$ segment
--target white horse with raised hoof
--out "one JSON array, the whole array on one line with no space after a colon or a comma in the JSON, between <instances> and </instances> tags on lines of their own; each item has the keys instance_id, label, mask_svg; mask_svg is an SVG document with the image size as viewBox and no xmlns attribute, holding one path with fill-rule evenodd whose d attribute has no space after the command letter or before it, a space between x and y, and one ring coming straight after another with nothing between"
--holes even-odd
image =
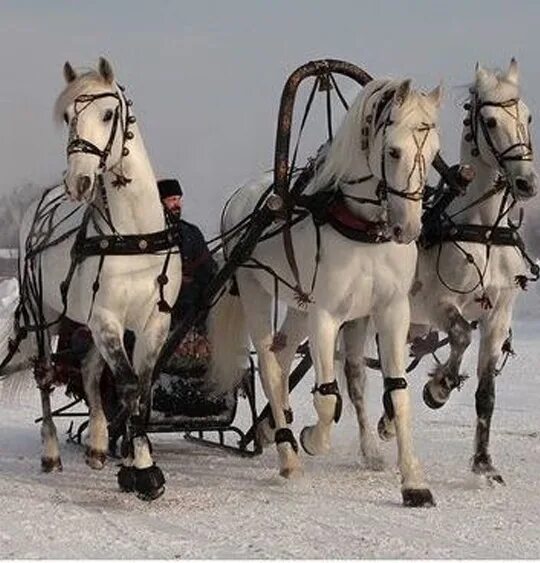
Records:
<instances>
[{"instance_id":1,"label":"white horse with raised hoof","mask_svg":"<svg viewBox=\"0 0 540 563\"><path fill-rule=\"evenodd\" d=\"M345 323L351 369L361 370L366 323L372 317L379 334L388 416L395 416L402 495L405 505L417 506L434 504L433 498L413 449L408 391L404 377L406 340L409 324L409 293L414 277L417 250L414 241L420 235L422 198L427 171L439 148L437 121L441 95L439 87L428 95L412 90L409 81L375 80L367 85L350 108L304 194L318 196L327 191L340 193L341 212L347 212L371 234L372 242L357 242L344 237L326 223L319 227L320 245L317 244L317 229L310 217L294 225L291 232L302 288L314 287L307 308L299 305L296 292L288 286L296 286L279 234L259 242L249 262L236 273L239 296L227 293L211 311L209 322L213 353L212 380L222 389L236 385L241 372L239 355L245 348L248 334L257 352L262 384L271 406L281 476L291 477L302 472L295 439L288 425L288 366L296 348L294 344L277 353L272 326L272 304L275 288L274 273L288 283L279 285L279 299L289 307L288 323L298 334L288 334L290 344L303 331L297 319L307 318L309 343L315 370L314 406L318 416L317 424L303 428L301 439L302 446L310 454L328 453L332 426L339 417L341 399L334 374L334 350L339 329ZM222 226L224 233L251 213L271 183L270 176L236 191L224 210ZM364 426L364 454L376 465L380 463L370 431ZM348 320L364 319L348 329ZM316 254L321 257L316 268ZM274 228L282 227L278 220Z\"/></svg>"},{"instance_id":2,"label":"white horse with raised hoof","mask_svg":"<svg viewBox=\"0 0 540 563\"><path fill-rule=\"evenodd\" d=\"M490 482L505 483L500 472L494 467L488 450L491 420L495 403L495 377L509 331L515 299L521 289L518 280L526 280L530 266L515 243L520 240L509 222L509 212L518 202L527 200L537 194L537 176L534 168L532 145L529 128L531 114L520 96L518 65L513 58L506 72L488 70L478 66L468 99L465 104L466 113L462 136L460 163L472 167L476 175L463 194L455 199L436 220L436 230L431 234L432 244L419 247L417 272L411 293L411 320L410 339L437 329L448 334L450 347L449 359L436 367L424 389L424 402L431 408L442 408L455 388L460 388L465 378L460 372L462 358L472 339L473 321L478 323L480 330L480 345L477 370L478 384L476 395L477 423L472 471ZM354 332L365 335L365 319L344 324L345 373L350 397L355 407L360 428L361 446L364 456L377 451L370 436L364 396L366 374L364 362L352 359L350 351L355 339ZM288 344L280 353L287 373L296 347L307 335L306 317L290 309L279 331ZM439 228L453 237L464 232L483 237L479 242L438 240ZM394 424L383 416L378 429L382 439L391 439L395 433ZM273 432L266 419L260 426L260 434L265 442L273 441ZM283 403L290 404L287 391Z\"/></svg>"},{"instance_id":3,"label":"white horse with raised hoof","mask_svg":"<svg viewBox=\"0 0 540 563\"><path fill-rule=\"evenodd\" d=\"M68 62L64 65L65 88L56 100L55 117L66 122L68 128L67 165L64 182L30 207L23 218L20 234L21 272L30 277L28 250L39 246L43 232L38 232L39 217L60 206L53 212L54 236L59 242L42 249L33 267L41 272L42 298L45 323L54 320L64 308L60 287L68 275L76 234L63 238L63 234L80 225L88 209L87 233L105 253L103 260L95 251L78 262L68 285L66 314L68 318L87 325L91 331L94 345L84 360L82 374L90 409L89 435L86 454L87 462L93 469L102 469L108 449L108 426L101 402L99 384L104 360L112 370L122 408L117 423L124 427L123 462L118 478L120 487L147 499L157 498L164 490L164 476L152 459L149 440L144 431L144 419L155 361L169 330L170 316L158 302L173 304L178 294L181 281L181 262L179 253L172 251L166 267L168 249L152 252L157 247L153 235L166 232L166 222L153 170L128 99L116 81L110 64L101 57L98 69L78 74ZM62 470L58 440L51 412L50 395L52 388L48 382L39 380L44 417L42 428L43 449L42 470L47 471ZM125 330L132 330L137 338L131 362L123 344ZM137 244L140 253L132 248L130 254L107 255L106 246ZM157 279L165 271L168 281L164 284ZM44 336L48 341L55 330L53 326Z\"/></svg>"},{"instance_id":4,"label":"white horse with raised hoof","mask_svg":"<svg viewBox=\"0 0 540 563\"><path fill-rule=\"evenodd\" d=\"M515 300L520 290L519 280L526 280L529 267L516 243L518 238L509 220L510 211L518 204L536 196L538 180L533 161L533 152L529 125L532 115L521 97L517 62L513 58L507 71L493 71L477 66L474 83L470 86L470 96L464 106L466 111L462 136L460 162L471 165L476 172L464 195L453 200L440 219L440 226L447 235L453 236L466 230L482 234L484 238L479 241L437 239L437 233L427 248L420 248L416 279L411 296L411 322L448 333L450 352L448 359L436 367L424 389L424 401L430 408L440 408L447 402L453 389L460 388L464 378L460 373L462 358L472 339L471 321L478 321L480 341L477 367L478 385L475 397L477 420L472 471L493 482L505 482L494 466L489 451L490 428L495 402L495 379L504 344L509 334ZM413 332L418 333L416 325Z\"/></svg>"}]
</instances>

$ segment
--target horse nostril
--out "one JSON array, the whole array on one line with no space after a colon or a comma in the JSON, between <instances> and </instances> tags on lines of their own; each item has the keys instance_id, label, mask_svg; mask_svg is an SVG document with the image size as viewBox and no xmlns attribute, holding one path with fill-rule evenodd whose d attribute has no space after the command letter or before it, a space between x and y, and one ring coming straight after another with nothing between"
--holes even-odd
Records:
<instances>
[{"instance_id":1,"label":"horse nostril","mask_svg":"<svg viewBox=\"0 0 540 563\"><path fill-rule=\"evenodd\" d=\"M396 239L400 239L403 231L401 227L399 226L395 226L393 230L394 235Z\"/></svg>"},{"instance_id":2,"label":"horse nostril","mask_svg":"<svg viewBox=\"0 0 540 563\"><path fill-rule=\"evenodd\" d=\"M85 176L80 176L78 180L78 191L81 195L88 191L90 189L92 180L90 176L84 175Z\"/></svg>"},{"instance_id":3,"label":"horse nostril","mask_svg":"<svg viewBox=\"0 0 540 563\"><path fill-rule=\"evenodd\" d=\"M515 183L516 183L516 188L521 192L525 194L527 194L532 193L533 189L531 185L530 185L528 181L522 178L518 178Z\"/></svg>"}]
</instances>

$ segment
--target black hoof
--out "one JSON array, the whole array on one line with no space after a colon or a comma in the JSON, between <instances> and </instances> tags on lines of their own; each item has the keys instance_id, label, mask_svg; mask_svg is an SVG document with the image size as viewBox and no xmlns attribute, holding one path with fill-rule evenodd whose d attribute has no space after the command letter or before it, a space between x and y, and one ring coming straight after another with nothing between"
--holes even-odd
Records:
<instances>
[{"instance_id":1,"label":"black hoof","mask_svg":"<svg viewBox=\"0 0 540 563\"><path fill-rule=\"evenodd\" d=\"M122 492L133 492L135 489L135 471L134 467L121 465L119 472L117 474L117 479L119 487Z\"/></svg>"},{"instance_id":2,"label":"black hoof","mask_svg":"<svg viewBox=\"0 0 540 563\"><path fill-rule=\"evenodd\" d=\"M404 506L409 507L432 507L436 505L432 494L429 489L404 489L402 492L403 502Z\"/></svg>"},{"instance_id":3,"label":"black hoof","mask_svg":"<svg viewBox=\"0 0 540 563\"><path fill-rule=\"evenodd\" d=\"M488 455L487 461L485 458L481 458L482 460L472 464L472 472L485 478L489 484L493 485L496 484L500 485L505 486L506 484L502 476L497 470L491 463L491 459Z\"/></svg>"},{"instance_id":4,"label":"black hoof","mask_svg":"<svg viewBox=\"0 0 540 563\"><path fill-rule=\"evenodd\" d=\"M303 450L309 455L311 456L315 456L315 454L309 451L306 446L305 443L304 439L305 437L305 433L308 431L309 427L304 427L300 433L299 439Z\"/></svg>"},{"instance_id":5,"label":"black hoof","mask_svg":"<svg viewBox=\"0 0 540 563\"><path fill-rule=\"evenodd\" d=\"M165 488L165 478L160 468L154 464L153 466L143 469L134 468L135 478L135 490L138 496L141 500L150 501L154 500L163 495Z\"/></svg>"},{"instance_id":6,"label":"black hoof","mask_svg":"<svg viewBox=\"0 0 540 563\"><path fill-rule=\"evenodd\" d=\"M41 470L45 473L49 473L55 471L63 471L62 463L60 458L56 458L42 457L41 460Z\"/></svg>"},{"instance_id":7,"label":"black hoof","mask_svg":"<svg viewBox=\"0 0 540 563\"><path fill-rule=\"evenodd\" d=\"M423 389L423 400L426 405L430 408L435 410L440 408L444 406L446 402L440 402L434 399L431 393L428 382L426 383Z\"/></svg>"}]
</instances>

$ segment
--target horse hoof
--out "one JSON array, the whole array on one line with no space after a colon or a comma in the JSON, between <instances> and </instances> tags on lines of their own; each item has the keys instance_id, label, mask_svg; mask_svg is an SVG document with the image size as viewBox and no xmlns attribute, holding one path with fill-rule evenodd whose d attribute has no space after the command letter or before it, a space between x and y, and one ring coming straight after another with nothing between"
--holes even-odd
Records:
<instances>
[{"instance_id":1,"label":"horse hoof","mask_svg":"<svg viewBox=\"0 0 540 563\"><path fill-rule=\"evenodd\" d=\"M136 496L141 500L148 502L150 502L157 499L163 495L165 491L165 487L163 486L156 489L149 491L141 492L137 491Z\"/></svg>"},{"instance_id":2,"label":"horse hoof","mask_svg":"<svg viewBox=\"0 0 540 563\"><path fill-rule=\"evenodd\" d=\"M135 469L131 466L127 466L121 465L119 472L117 474L117 479L119 487L122 492L133 492L135 489Z\"/></svg>"},{"instance_id":3,"label":"horse hoof","mask_svg":"<svg viewBox=\"0 0 540 563\"><path fill-rule=\"evenodd\" d=\"M56 471L61 472L63 469L62 463L60 458L41 457L41 468L42 472L46 473L50 473Z\"/></svg>"},{"instance_id":4,"label":"horse hoof","mask_svg":"<svg viewBox=\"0 0 540 563\"><path fill-rule=\"evenodd\" d=\"M481 461L473 465L472 469L473 473L478 475L484 478L488 484L492 486L496 484L499 485L505 486L506 484L503 478L499 472L494 468L489 459L487 462Z\"/></svg>"},{"instance_id":5,"label":"horse hoof","mask_svg":"<svg viewBox=\"0 0 540 563\"><path fill-rule=\"evenodd\" d=\"M280 476L286 479L292 479L290 480L298 479L302 477L303 477L303 471L302 467L290 467L288 468L284 468L280 470Z\"/></svg>"},{"instance_id":6,"label":"horse hoof","mask_svg":"<svg viewBox=\"0 0 540 563\"><path fill-rule=\"evenodd\" d=\"M309 455L314 457L317 453L311 451L310 450L306 445L306 439L308 435L310 428L311 427L304 427L300 433L299 439L303 450Z\"/></svg>"},{"instance_id":7,"label":"horse hoof","mask_svg":"<svg viewBox=\"0 0 540 563\"><path fill-rule=\"evenodd\" d=\"M147 468L142 469L134 468L135 484L135 488L138 498L147 501L151 501L156 499L163 495L165 488L165 478L160 468L155 464Z\"/></svg>"},{"instance_id":8,"label":"horse hoof","mask_svg":"<svg viewBox=\"0 0 540 563\"><path fill-rule=\"evenodd\" d=\"M394 425L389 422L387 418L383 415L379 420L377 427L378 435L382 441L390 441L395 438L395 430Z\"/></svg>"},{"instance_id":9,"label":"horse hoof","mask_svg":"<svg viewBox=\"0 0 540 563\"><path fill-rule=\"evenodd\" d=\"M86 462L88 466L92 469L96 470L100 470L104 467L106 460L107 456L106 452L101 451L91 448L86 448Z\"/></svg>"},{"instance_id":10,"label":"horse hoof","mask_svg":"<svg viewBox=\"0 0 540 563\"><path fill-rule=\"evenodd\" d=\"M425 383L423 390L423 400L426 405L430 408L435 410L439 409L445 405L445 402L440 402L434 399L434 398L429 387L429 383Z\"/></svg>"},{"instance_id":11,"label":"horse hoof","mask_svg":"<svg viewBox=\"0 0 540 563\"><path fill-rule=\"evenodd\" d=\"M404 489L402 492L403 502L404 506L409 507L432 507L436 505L435 501L431 492L429 489Z\"/></svg>"}]
</instances>

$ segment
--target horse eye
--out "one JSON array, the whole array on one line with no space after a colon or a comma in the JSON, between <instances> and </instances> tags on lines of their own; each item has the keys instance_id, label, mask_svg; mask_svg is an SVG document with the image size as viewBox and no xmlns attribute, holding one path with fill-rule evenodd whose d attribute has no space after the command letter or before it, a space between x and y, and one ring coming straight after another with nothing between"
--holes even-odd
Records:
<instances>
[{"instance_id":1,"label":"horse eye","mask_svg":"<svg viewBox=\"0 0 540 563\"><path fill-rule=\"evenodd\" d=\"M108 109L105 113L103 117L103 121L106 122L110 121L112 119L113 115L113 111L110 109Z\"/></svg>"},{"instance_id":2,"label":"horse eye","mask_svg":"<svg viewBox=\"0 0 540 563\"><path fill-rule=\"evenodd\" d=\"M395 159L399 159L401 155L401 151L400 149L395 147L391 147L388 152L389 156Z\"/></svg>"},{"instance_id":3,"label":"horse eye","mask_svg":"<svg viewBox=\"0 0 540 563\"><path fill-rule=\"evenodd\" d=\"M491 128L495 128L497 125L497 120L493 117L491 117L487 119L486 122L487 127Z\"/></svg>"},{"instance_id":4,"label":"horse eye","mask_svg":"<svg viewBox=\"0 0 540 563\"><path fill-rule=\"evenodd\" d=\"M68 124L69 122L69 118L67 112L64 112L63 117L65 123Z\"/></svg>"},{"instance_id":5,"label":"horse eye","mask_svg":"<svg viewBox=\"0 0 540 563\"><path fill-rule=\"evenodd\" d=\"M532 115L529 115L528 118L528 123L531 123L532 121Z\"/></svg>"}]
</instances>

